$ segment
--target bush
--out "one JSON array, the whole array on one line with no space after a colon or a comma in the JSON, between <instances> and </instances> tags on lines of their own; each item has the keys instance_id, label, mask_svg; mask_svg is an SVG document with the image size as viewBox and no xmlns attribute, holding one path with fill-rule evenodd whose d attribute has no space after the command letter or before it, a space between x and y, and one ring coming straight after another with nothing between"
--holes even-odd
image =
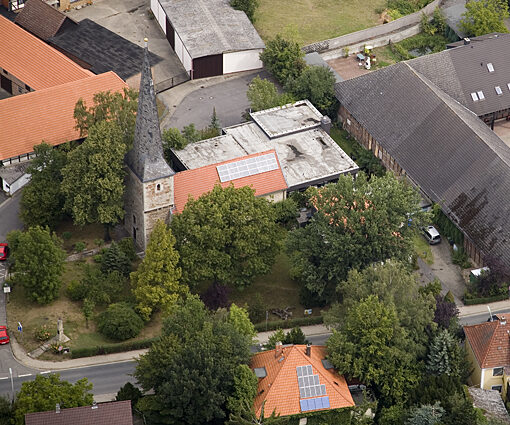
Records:
<instances>
[{"instance_id":1,"label":"bush","mask_svg":"<svg viewBox=\"0 0 510 425\"><path fill-rule=\"evenodd\" d=\"M121 387L116 396L116 401L131 400L132 410L141 397L142 397L142 393L139 388L135 387L132 383L128 382L122 387Z\"/></svg>"},{"instance_id":2,"label":"bush","mask_svg":"<svg viewBox=\"0 0 510 425\"><path fill-rule=\"evenodd\" d=\"M34 331L34 338L39 341L42 342L47 341L52 335L52 333L47 325L43 325L39 327Z\"/></svg>"},{"instance_id":3,"label":"bush","mask_svg":"<svg viewBox=\"0 0 510 425\"><path fill-rule=\"evenodd\" d=\"M77 253L81 253L85 249L86 245L84 242L78 242L74 244L74 249Z\"/></svg>"},{"instance_id":4,"label":"bush","mask_svg":"<svg viewBox=\"0 0 510 425\"><path fill-rule=\"evenodd\" d=\"M74 349L71 350L71 356L73 359L78 358L123 352L148 348L155 342L159 340L159 336L154 338L151 338L142 340L132 341L112 345L89 347Z\"/></svg>"},{"instance_id":5,"label":"bush","mask_svg":"<svg viewBox=\"0 0 510 425\"><path fill-rule=\"evenodd\" d=\"M67 293L69 297L72 301L80 301L84 299L87 295L88 291L88 288L82 282L74 280L73 280L68 284L67 289Z\"/></svg>"},{"instance_id":6,"label":"bush","mask_svg":"<svg viewBox=\"0 0 510 425\"><path fill-rule=\"evenodd\" d=\"M119 246L119 245L113 242L110 247L106 249L102 255L101 264L101 272L106 273L116 271L120 272L122 275L126 276L130 273L131 269L130 261L127 256Z\"/></svg>"},{"instance_id":7,"label":"bush","mask_svg":"<svg viewBox=\"0 0 510 425\"><path fill-rule=\"evenodd\" d=\"M94 240L94 244L98 247L100 247L104 244L104 240L100 238L98 238Z\"/></svg>"},{"instance_id":8,"label":"bush","mask_svg":"<svg viewBox=\"0 0 510 425\"><path fill-rule=\"evenodd\" d=\"M297 78L306 67L304 59L304 53L297 42L285 39L279 33L274 39L267 41L265 50L260 54L260 58L266 68L281 84L285 84L289 78Z\"/></svg>"},{"instance_id":9,"label":"bush","mask_svg":"<svg viewBox=\"0 0 510 425\"><path fill-rule=\"evenodd\" d=\"M266 314L267 306L264 302L260 293L256 293L254 297L253 301L250 305L249 303L248 312L251 322L255 324L261 322L265 319Z\"/></svg>"},{"instance_id":10,"label":"bush","mask_svg":"<svg viewBox=\"0 0 510 425\"><path fill-rule=\"evenodd\" d=\"M452 295L451 291L448 291L444 298L445 301L451 303L451 304L455 304L455 300L453 294Z\"/></svg>"},{"instance_id":11,"label":"bush","mask_svg":"<svg viewBox=\"0 0 510 425\"><path fill-rule=\"evenodd\" d=\"M281 320L277 321L272 321L267 323L267 330L266 328L266 324L265 322L254 325L257 332L268 331L280 329L283 327L288 328L292 328L298 326L306 326L319 324L323 323L323 316L312 316L308 317L291 319L285 321Z\"/></svg>"},{"instance_id":12,"label":"bush","mask_svg":"<svg viewBox=\"0 0 510 425\"><path fill-rule=\"evenodd\" d=\"M129 261L133 262L136 258L136 252L134 242L132 238L128 237L124 238L118 242L118 245L121 251L125 254Z\"/></svg>"},{"instance_id":13,"label":"bush","mask_svg":"<svg viewBox=\"0 0 510 425\"><path fill-rule=\"evenodd\" d=\"M68 231L66 231L62 233L62 237L64 240L68 240L72 237L72 233Z\"/></svg>"},{"instance_id":14,"label":"bush","mask_svg":"<svg viewBox=\"0 0 510 425\"><path fill-rule=\"evenodd\" d=\"M468 293L466 293L463 300L465 305L469 305L486 304L498 301L500 301L508 299L508 294L506 293L484 298L475 298L472 294Z\"/></svg>"},{"instance_id":15,"label":"bush","mask_svg":"<svg viewBox=\"0 0 510 425\"><path fill-rule=\"evenodd\" d=\"M230 306L229 296L231 289L227 286L216 283L212 283L204 293L200 294L200 297L206 306L211 310L216 310L219 308L225 308Z\"/></svg>"},{"instance_id":16,"label":"bush","mask_svg":"<svg viewBox=\"0 0 510 425\"><path fill-rule=\"evenodd\" d=\"M297 202L292 198L289 197L282 201L271 203L276 213L276 222L282 225L287 228L291 228L297 224L297 218L299 215Z\"/></svg>"},{"instance_id":17,"label":"bush","mask_svg":"<svg viewBox=\"0 0 510 425\"><path fill-rule=\"evenodd\" d=\"M138 335L144 325L143 321L130 306L124 303L118 303L114 304L111 304L105 312L101 313L98 320L98 330L104 335L114 340L121 340L121 341L132 338Z\"/></svg>"},{"instance_id":18,"label":"bush","mask_svg":"<svg viewBox=\"0 0 510 425\"><path fill-rule=\"evenodd\" d=\"M456 249L458 250L452 250L452 260L453 264L459 265L462 268L467 268L471 267L471 263L469 258L464 249L460 248Z\"/></svg>"}]
</instances>

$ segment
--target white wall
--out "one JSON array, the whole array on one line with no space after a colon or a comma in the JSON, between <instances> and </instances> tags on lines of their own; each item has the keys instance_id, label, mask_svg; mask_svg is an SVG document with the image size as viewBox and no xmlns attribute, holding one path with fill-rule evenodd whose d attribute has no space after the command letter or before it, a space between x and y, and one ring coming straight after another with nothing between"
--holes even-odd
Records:
<instances>
[{"instance_id":1,"label":"white wall","mask_svg":"<svg viewBox=\"0 0 510 425\"><path fill-rule=\"evenodd\" d=\"M11 195L12 195L28 183L30 180L31 175L29 174L24 174L18 179L10 185L8 185L3 179L3 190Z\"/></svg>"},{"instance_id":2,"label":"white wall","mask_svg":"<svg viewBox=\"0 0 510 425\"><path fill-rule=\"evenodd\" d=\"M259 60L259 55L262 51L262 49L258 49L254 50L250 50L227 53L223 53L223 73L225 74L247 70L258 69L264 67L260 59Z\"/></svg>"},{"instance_id":3,"label":"white wall","mask_svg":"<svg viewBox=\"0 0 510 425\"><path fill-rule=\"evenodd\" d=\"M150 4L152 13L153 13L156 20L157 21L159 21L159 12L158 8L159 4L158 0L150 0Z\"/></svg>"},{"instance_id":4,"label":"white wall","mask_svg":"<svg viewBox=\"0 0 510 425\"><path fill-rule=\"evenodd\" d=\"M158 21L160 26L165 34L166 34L166 15L163 9L159 3L160 2L157 2L158 14Z\"/></svg>"},{"instance_id":5,"label":"white wall","mask_svg":"<svg viewBox=\"0 0 510 425\"><path fill-rule=\"evenodd\" d=\"M192 66L192 61L190 56L184 46L182 41L179 36L177 32L175 32L175 51L180 60L184 67L188 72L191 70Z\"/></svg>"}]
</instances>

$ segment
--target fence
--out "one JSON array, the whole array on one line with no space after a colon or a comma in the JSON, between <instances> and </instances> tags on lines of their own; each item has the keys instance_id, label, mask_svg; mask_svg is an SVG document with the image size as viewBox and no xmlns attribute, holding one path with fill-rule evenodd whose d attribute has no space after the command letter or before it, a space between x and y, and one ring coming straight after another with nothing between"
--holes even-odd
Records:
<instances>
[{"instance_id":1,"label":"fence","mask_svg":"<svg viewBox=\"0 0 510 425\"><path fill-rule=\"evenodd\" d=\"M157 95L158 94L173 87L183 83L189 80L190 80L190 76L191 70L188 74L188 72L184 72L180 74L173 76L170 78L166 80L160 82L155 85L155 90Z\"/></svg>"}]
</instances>

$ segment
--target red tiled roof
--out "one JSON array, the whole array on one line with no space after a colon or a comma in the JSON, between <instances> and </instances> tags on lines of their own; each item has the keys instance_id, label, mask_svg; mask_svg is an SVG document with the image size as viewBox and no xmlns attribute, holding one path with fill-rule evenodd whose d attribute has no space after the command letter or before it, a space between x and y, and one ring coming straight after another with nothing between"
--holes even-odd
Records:
<instances>
[{"instance_id":1,"label":"red tiled roof","mask_svg":"<svg viewBox=\"0 0 510 425\"><path fill-rule=\"evenodd\" d=\"M131 400L126 401L121 401L102 403L97 404L95 408L87 406L63 409L58 413L54 410L45 412L29 413L25 415L25 425L88 425L92 424L97 425L133 425L131 409Z\"/></svg>"},{"instance_id":2,"label":"red tiled roof","mask_svg":"<svg viewBox=\"0 0 510 425\"><path fill-rule=\"evenodd\" d=\"M47 144L56 145L80 138L79 132L75 130L74 109L76 102L82 97L89 107L93 101L93 94L102 91L120 91L128 85L113 72L108 72L65 84L8 98L0 101L0 160L32 152L34 146L39 144L44 140Z\"/></svg>"},{"instance_id":3,"label":"red tiled roof","mask_svg":"<svg viewBox=\"0 0 510 425\"><path fill-rule=\"evenodd\" d=\"M258 394L254 403L255 412L259 415L264 401L264 417L270 416L274 410L282 416L297 414L301 413L299 388L298 384L297 371L297 366L312 365L313 374L319 374L320 384L326 385L326 395L329 399L331 409L350 407L355 405L344 377L335 372L334 369L325 369L322 362L326 355L326 346L311 346L311 356L306 356L306 345L294 345L282 348L283 358L280 362L282 355L277 355L275 349L253 355L251 365L252 369L265 367L267 373L266 377L259 379Z\"/></svg>"},{"instance_id":4,"label":"red tiled roof","mask_svg":"<svg viewBox=\"0 0 510 425\"><path fill-rule=\"evenodd\" d=\"M464 326L465 335L474 353L479 365L482 369L487 368L510 366L510 323L497 321L492 321L470 326Z\"/></svg>"},{"instance_id":5,"label":"red tiled roof","mask_svg":"<svg viewBox=\"0 0 510 425\"><path fill-rule=\"evenodd\" d=\"M0 68L2 68L35 90L43 89L89 77L94 74L84 69L67 57L17 25L0 15Z\"/></svg>"},{"instance_id":6,"label":"red tiled roof","mask_svg":"<svg viewBox=\"0 0 510 425\"><path fill-rule=\"evenodd\" d=\"M274 150L270 150L206 166L199 168L178 172L174 177L174 195L176 212L181 214L190 196L196 199L203 194L209 192L214 188L215 184L219 184L223 187L228 187L231 183L237 188L247 186L251 186L255 191L255 196L261 196L287 189L287 186L277 158L278 169L228 181L221 183L219 177L216 167L220 165L238 161L270 153L276 154Z\"/></svg>"}]
</instances>

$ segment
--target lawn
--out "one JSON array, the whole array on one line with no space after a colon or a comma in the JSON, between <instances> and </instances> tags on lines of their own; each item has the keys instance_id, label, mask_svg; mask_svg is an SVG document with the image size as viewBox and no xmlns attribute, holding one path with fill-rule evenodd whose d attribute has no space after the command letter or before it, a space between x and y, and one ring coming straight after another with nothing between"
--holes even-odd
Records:
<instances>
[{"instance_id":1,"label":"lawn","mask_svg":"<svg viewBox=\"0 0 510 425\"><path fill-rule=\"evenodd\" d=\"M380 15L375 11L384 9L386 5L386 0L261 0L255 15L255 27L265 42L279 33L290 33L295 34L296 40L300 45L304 45L332 38L377 25L380 20Z\"/></svg>"},{"instance_id":2,"label":"lawn","mask_svg":"<svg viewBox=\"0 0 510 425\"><path fill-rule=\"evenodd\" d=\"M350 137L347 131L343 129L340 129L335 126L331 127L330 136L340 147L348 156L352 158L354 153L356 149L359 145L354 139L355 138Z\"/></svg>"},{"instance_id":3,"label":"lawn","mask_svg":"<svg viewBox=\"0 0 510 425\"><path fill-rule=\"evenodd\" d=\"M78 242L84 242L86 250L98 247L97 243L102 243L105 234L104 227L100 224L90 224L83 226L77 226L73 224L72 220L68 219L60 223L56 229L56 232L59 237L63 239L64 243L64 249L68 252L72 252L74 245Z\"/></svg>"},{"instance_id":4,"label":"lawn","mask_svg":"<svg viewBox=\"0 0 510 425\"><path fill-rule=\"evenodd\" d=\"M419 235L415 235L413 238L413 242L415 253L424 261L431 266L434 262L434 258L430 246L423 236Z\"/></svg>"}]
</instances>

